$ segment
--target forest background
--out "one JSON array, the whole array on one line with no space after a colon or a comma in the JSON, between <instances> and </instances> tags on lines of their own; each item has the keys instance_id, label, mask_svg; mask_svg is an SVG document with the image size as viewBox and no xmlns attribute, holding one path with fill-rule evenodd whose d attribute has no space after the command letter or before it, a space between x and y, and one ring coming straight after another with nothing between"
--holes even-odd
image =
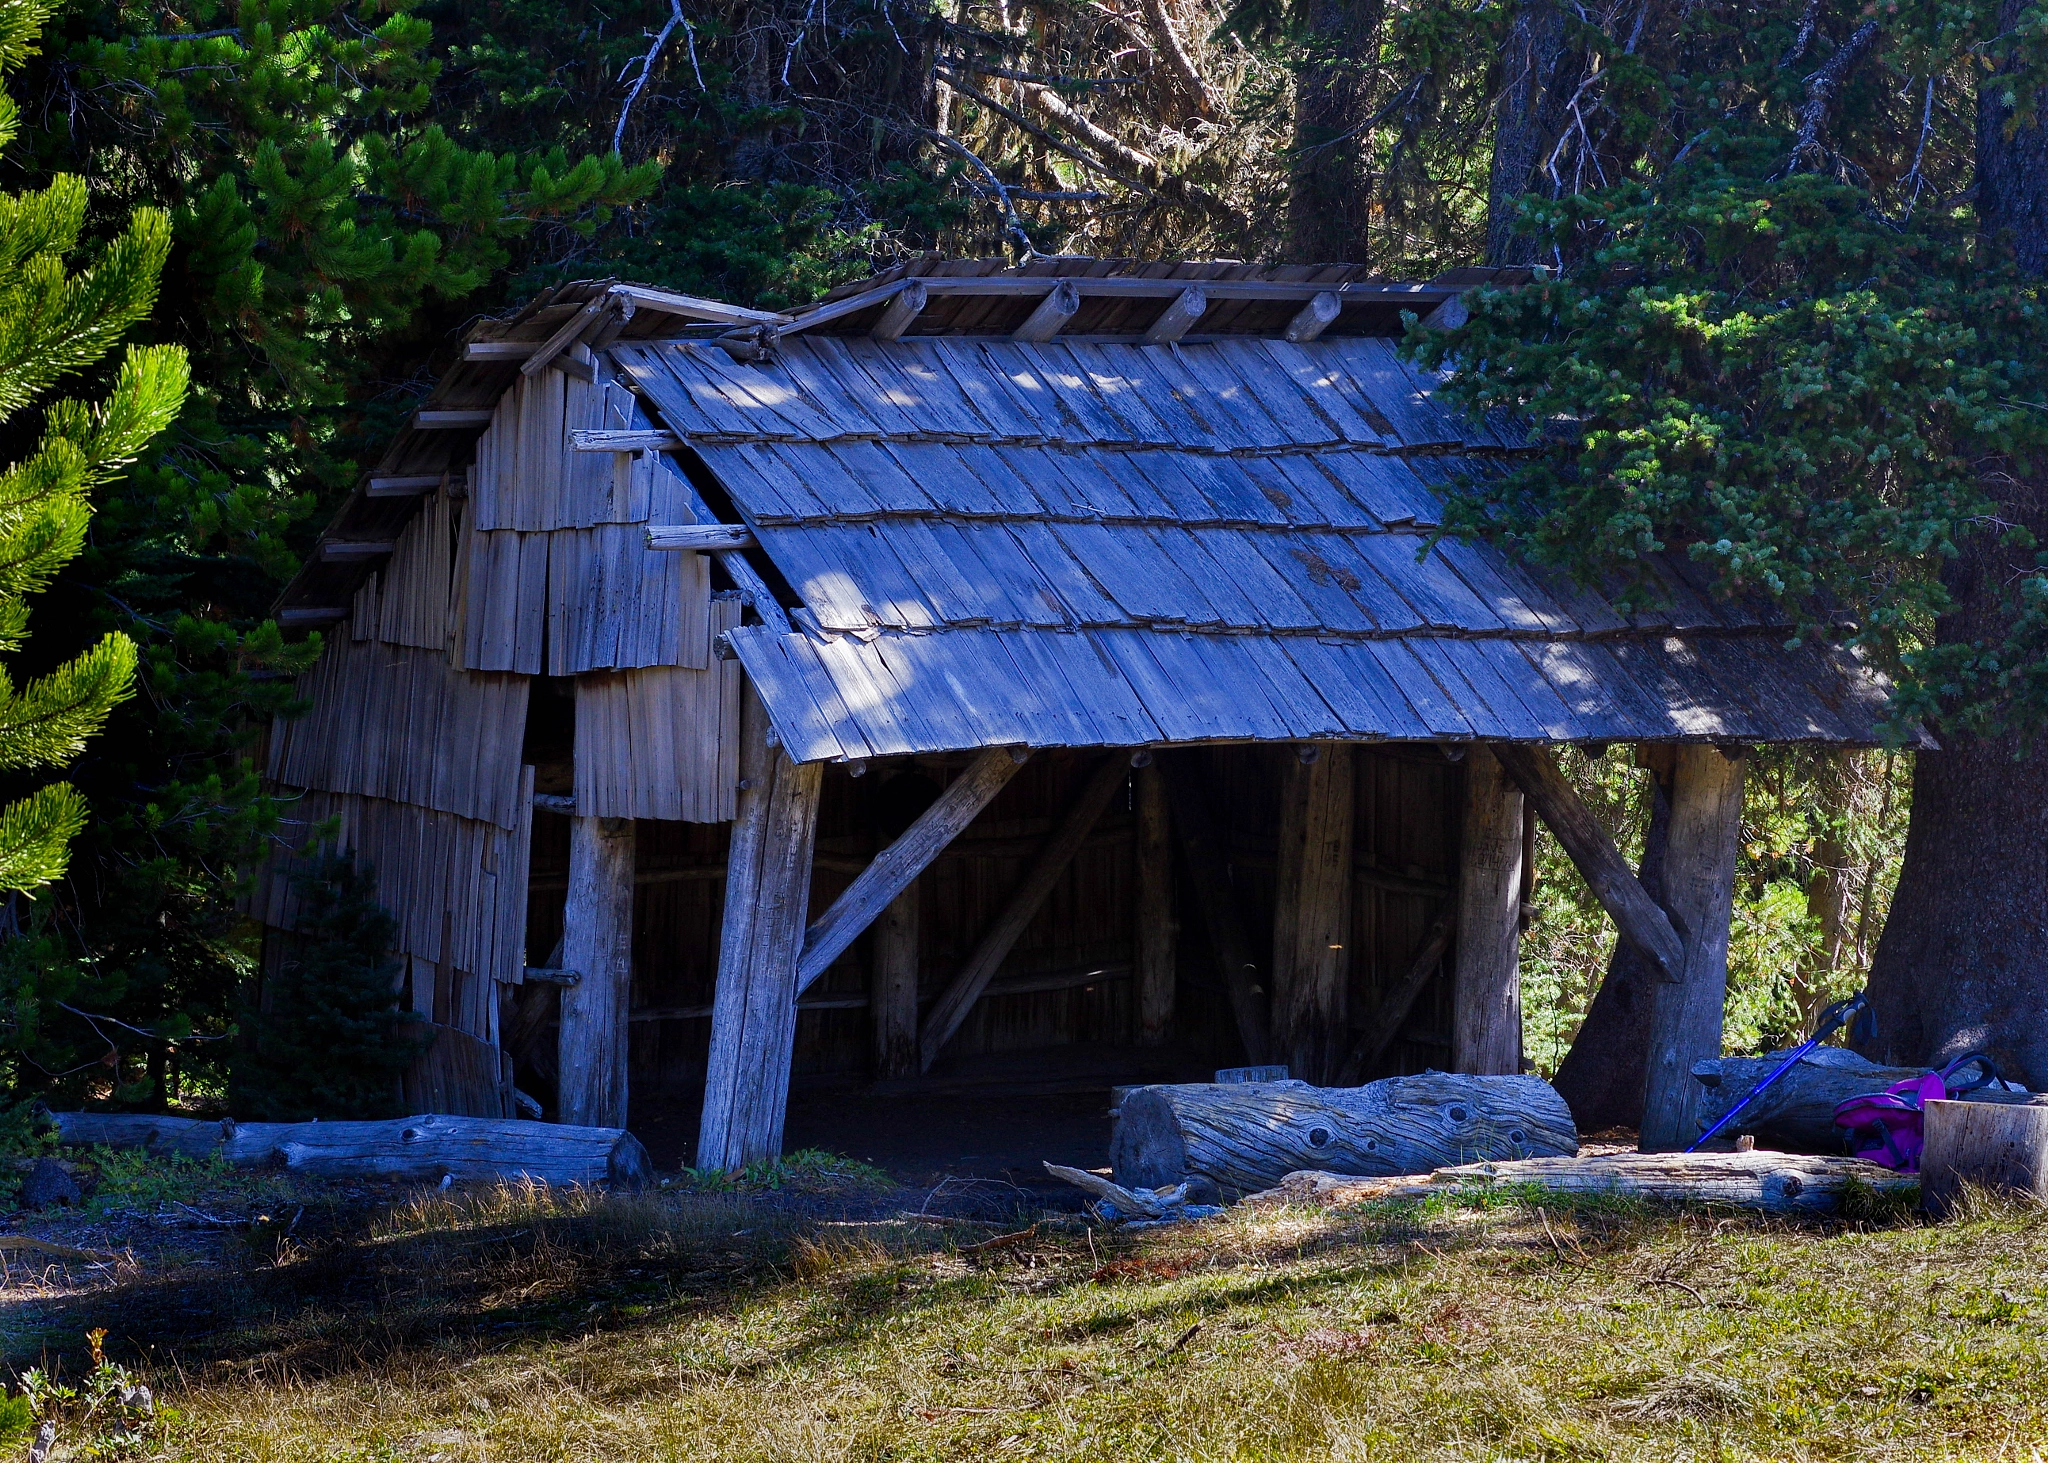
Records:
<instances>
[{"instance_id":1,"label":"forest background","mask_svg":"<svg viewBox=\"0 0 2048 1463\"><path fill-rule=\"evenodd\" d=\"M138 338L186 346L194 379L184 415L100 501L86 549L41 601L21 672L59 663L111 629L139 643L138 691L69 772L93 809L65 880L0 911L0 1016L9 1080L26 1087L87 1085L139 1105L222 1085L237 1000L256 954L234 898L280 816L250 762L257 728L282 711L317 642L288 643L265 614L319 525L448 359L459 327L561 278L617 276L764 307L789 307L910 252L1111 254L1365 263L1396 279L1477 263L1542 266L1523 304L1482 309L1463 335L1465 390L1496 388L1487 330L1556 341L1559 320L1653 279L1707 279L1725 306L1731 266L1812 340L1832 309L1873 309L1909 336L1899 299L1980 270L1966 261L1979 81L2039 63L2048 25L2018 2L1903 5L1636 0L1568 6L1535 0L922 0L489 0L73 1L15 84L25 130L3 160L10 187L82 173L104 234L141 204L167 210L174 237L158 312ZM1727 1016L1731 1049L1780 1045L1868 970L1899 870L1910 801L1910 753L1761 752L1749 778ZM1887 529L1851 543L1815 521L1805 531L1856 573L1744 573L1721 536L1717 573L1799 603L1862 607L1866 645L1899 673L1915 714L1984 681L1985 667L1929 663L1942 561L1973 516L1891 497ZM1608 965L1612 928L1546 836L1523 963L1529 1056L1548 1072L1561 1060ZM1635 858L1649 824L1652 783L1619 751L1566 759ZM1721 340L1704 366L1677 349L1665 369L1669 397L1710 410L1717 383L1768 368ZM1956 395L1954 341L1913 337L1950 369L1922 369L1907 408ZM1643 536L1696 514L1667 483ZM2025 439L2021 428L1980 402L1972 429ZM1827 427L1859 462L1884 444ZM1687 492L1724 493L1710 465Z\"/></svg>"}]
</instances>

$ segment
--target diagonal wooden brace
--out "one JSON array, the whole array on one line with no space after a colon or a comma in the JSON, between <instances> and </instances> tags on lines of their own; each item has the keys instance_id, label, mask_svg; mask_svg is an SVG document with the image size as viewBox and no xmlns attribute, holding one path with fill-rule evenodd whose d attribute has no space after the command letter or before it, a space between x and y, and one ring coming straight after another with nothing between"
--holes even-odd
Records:
<instances>
[{"instance_id":1,"label":"diagonal wooden brace","mask_svg":"<svg viewBox=\"0 0 2048 1463\"><path fill-rule=\"evenodd\" d=\"M1686 964L1684 938L1668 913L1657 903L1632 872L1604 828L1565 777L1552 754L1541 747L1523 744L1493 743L1492 752L1554 834L1624 938L1642 951L1665 982L1681 982Z\"/></svg>"},{"instance_id":2,"label":"diagonal wooden brace","mask_svg":"<svg viewBox=\"0 0 2048 1463\"><path fill-rule=\"evenodd\" d=\"M1004 748L986 750L962 776L954 780L912 825L876 857L807 932L798 967L798 992L807 988L904 891L1005 786L1029 755L1021 748Z\"/></svg>"}]
</instances>

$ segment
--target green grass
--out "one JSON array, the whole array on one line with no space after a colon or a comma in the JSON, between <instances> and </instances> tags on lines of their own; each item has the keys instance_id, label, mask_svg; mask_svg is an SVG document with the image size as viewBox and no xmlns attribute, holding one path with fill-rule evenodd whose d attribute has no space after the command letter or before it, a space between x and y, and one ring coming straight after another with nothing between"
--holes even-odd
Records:
<instances>
[{"instance_id":1,"label":"green grass","mask_svg":"<svg viewBox=\"0 0 2048 1463\"><path fill-rule=\"evenodd\" d=\"M974 1251L995 1229L807 1220L744 1193L611 1199L530 1189L421 1197L355 1232L209 1282L236 1292L209 1328L147 1335L150 1311L114 1290L76 1297L44 1322L108 1325L155 1385L179 1416L150 1440L150 1456L178 1460L933 1460L2038 1459L2048 1452L2048 1224L2038 1210L1981 1202L1939 1227L1904 1216L1829 1225L1503 1196L1330 1210L1238 1210L1221 1220L1126 1240L1064 1220Z\"/></svg>"}]
</instances>

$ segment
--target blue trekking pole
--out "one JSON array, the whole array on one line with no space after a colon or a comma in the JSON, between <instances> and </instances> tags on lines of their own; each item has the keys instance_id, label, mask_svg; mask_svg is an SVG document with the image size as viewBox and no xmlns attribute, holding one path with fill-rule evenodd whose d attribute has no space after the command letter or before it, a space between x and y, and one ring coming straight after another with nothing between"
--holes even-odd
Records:
<instances>
[{"instance_id":1,"label":"blue trekking pole","mask_svg":"<svg viewBox=\"0 0 2048 1463\"><path fill-rule=\"evenodd\" d=\"M1853 1020L1856 1024L1855 1036L1865 1039L1874 1032L1874 1015L1868 1009L1867 992L1859 992L1853 996L1830 1006L1820 1013L1814 1034L1807 1042L1787 1055L1781 1063L1757 1084L1717 1122L1684 1150L1688 1153L1695 1152L1729 1126L1765 1091L1836 1031Z\"/></svg>"}]
</instances>

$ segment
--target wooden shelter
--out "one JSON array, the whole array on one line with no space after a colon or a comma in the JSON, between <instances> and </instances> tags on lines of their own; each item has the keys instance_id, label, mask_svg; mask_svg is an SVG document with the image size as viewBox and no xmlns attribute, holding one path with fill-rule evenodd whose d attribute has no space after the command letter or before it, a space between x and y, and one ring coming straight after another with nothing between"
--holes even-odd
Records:
<instances>
[{"instance_id":1,"label":"wooden shelter","mask_svg":"<svg viewBox=\"0 0 2048 1463\"><path fill-rule=\"evenodd\" d=\"M404 1000L444 1029L407 1090L418 1106L508 1114L516 1075L567 1121L622 1124L628 1103L704 1099L696 1163L729 1166L778 1151L791 1072L900 1078L1020 1052L1176 1050L1188 1064L1276 1061L1323 1083L1419 1069L1520 1070L1517 948L1533 809L1554 829L1624 933L1659 969L1648 1143L1681 1131L1690 1061L1717 1053L1744 747L1761 742L1873 743L1885 687L1846 652L1788 639L1771 611L1715 598L1681 554L1661 565L1668 603L1636 615L1479 546L1429 540L1445 482L1523 450L1514 427L1454 418L1395 349L1408 311L1426 318L1485 273L1390 285L1353 270L1049 259L1023 267L921 259L783 317L606 281L563 286L510 320L483 323L283 597L286 624L328 627L330 647L303 687L313 711L274 730L269 775L302 795L296 827L336 816L399 922ZM1668 787L1672 814L1661 889L1652 897L1557 771L1547 744L1634 742ZM290 959L295 904L286 851L262 895L273 960Z\"/></svg>"}]
</instances>

